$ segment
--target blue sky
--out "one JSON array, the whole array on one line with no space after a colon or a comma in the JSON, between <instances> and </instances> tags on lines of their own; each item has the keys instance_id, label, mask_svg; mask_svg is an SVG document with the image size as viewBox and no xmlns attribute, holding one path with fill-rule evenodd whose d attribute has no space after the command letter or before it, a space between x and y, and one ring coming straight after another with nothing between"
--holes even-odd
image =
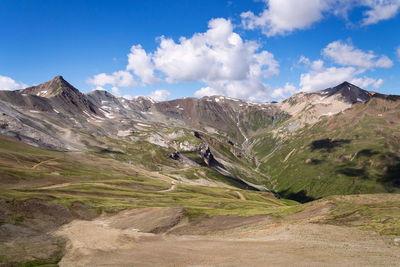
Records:
<instances>
[{"instance_id":1,"label":"blue sky","mask_svg":"<svg viewBox=\"0 0 400 267\"><path fill-rule=\"evenodd\" d=\"M154 98L160 99L219 94L256 101L265 101L284 98L296 92L317 90L338 84L345 79L365 88L385 93L400 94L400 49L400 15L400 0L266 0L262 1L242 0L222 0L126 1L120 0L106 1L49 0L45 1L1 0L0 8L0 89L8 90L41 83L61 74L72 84L85 93L95 88L107 90L121 96L150 95Z\"/></svg>"}]
</instances>

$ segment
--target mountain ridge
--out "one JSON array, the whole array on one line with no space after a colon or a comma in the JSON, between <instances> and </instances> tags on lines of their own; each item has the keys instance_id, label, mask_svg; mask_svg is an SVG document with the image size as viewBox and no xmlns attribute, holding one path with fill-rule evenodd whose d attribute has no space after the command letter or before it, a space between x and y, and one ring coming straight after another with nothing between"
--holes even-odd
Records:
<instances>
[{"instance_id":1,"label":"mountain ridge","mask_svg":"<svg viewBox=\"0 0 400 267\"><path fill-rule=\"evenodd\" d=\"M178 165L192 170L201 167L223 176L225 182L278 193L299 200L296 194L302 194L308 198L316 198L341 192L344 184L344 192L384 192L388 190L397 190L397 180L388 174L390 182L381 183L382 168L394 169L400 156L397 146L393 141L398 139L397 127L398 121L394 114L400 109L400 96L389 96L364 90L347 82L318 92L299 93L279 103L254 103L222 96L208 96L200 98L184 98L158 102L146 97L140 97L130 100L115 96L105 91L95 91L83 94L58 75L56 79L24 91L0 91L0 133L11 136L29 144L49 149L103 153L110 153L113 157L134 158L137 164L148 166L156 170L174 168ZM319 145L334 146L347 140L334 156L322 153L328 159L320 159L314 147ZM365 150L380 151L373 164L367 165L364 158L357 158ZM351 173L363 173L372 180L352 180L348 178ZM46 88L56 88L58 94L45 97L39 93ZM352 124L347 125L348 133L342 133L339 122L353 119ZM153 156L149 155L155 162L143 162L138 155L151 152ZM388 130L384 134L386 141L379 141L383 133L374 133L374 127L383 127ZM311 162L328 162L328 166L318 175L318 165ZM293 176L306 169L310 176L302 176L301 183ZM349 115L359 109L369 110L361 115ZM368 141L376 140L377 148L370 147ZM300 170L292 170L290 166L302 166ZM312 184L319 184L320 190L313 189ZM139 151L131 145L148 149ZM359 125L360 129L354 128L348 125ZM216 159L211 165L208 158ZM332 177L342 177L335 182ZM331 129L331 133L323 130L326 123L325 129ZM390 165L384 162L390 157ZM322 177L318 183L315 177ZM339 187L328 184L336 183ZM362 142L364 137L368 142Z\"/></svg>"}]
</instances>

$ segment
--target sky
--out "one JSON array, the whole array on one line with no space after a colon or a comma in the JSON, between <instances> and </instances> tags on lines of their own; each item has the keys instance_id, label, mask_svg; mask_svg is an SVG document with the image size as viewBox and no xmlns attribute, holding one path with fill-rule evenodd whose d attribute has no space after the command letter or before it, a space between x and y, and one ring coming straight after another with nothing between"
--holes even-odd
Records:
<instances>
[{"instance_id":1,"label":"sky","mask_svg":"<svg viewBox=\"0 0 400 267\"><path fill-rule=\"evenodd\" d=\"M115 95L130 98L140 95L147 95L158 101L183 97L199 97L207 95L221 95L253 101L268 101L284 99L298 92L321 90L348 81L362 88L388 94L400 94L400 0L165 0L130 1L126 0L35 0L0 0L0 90L13 90L39 84L60 75L82 92L89 92L96 89L109 91Z\"/></svg>"}]
</instances>

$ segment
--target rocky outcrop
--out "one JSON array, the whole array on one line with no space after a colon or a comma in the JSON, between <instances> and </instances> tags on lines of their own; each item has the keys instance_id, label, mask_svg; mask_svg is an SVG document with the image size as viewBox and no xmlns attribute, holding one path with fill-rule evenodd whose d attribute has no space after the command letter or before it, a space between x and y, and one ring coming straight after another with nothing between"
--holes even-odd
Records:
<instances>
[{"instance_id":1,"label":"rocky outcrop","mask_svg":"<svg viewBox=\"0 0 400 267\"><path fill-rule=\"evenodd\" d=\"M179 162L181 164L185 166L200 166L200 165L193 161L188 158L180 153L179 151L176 151L168 155L168 157L174 160Z\"/></svg>"},{"instance_id":2,"label":"rocky outcrop","mask_svg":"<svg viewBox=\"0 0 400 267\"><path fill-rule=\"evenodd\" d=\"M210 148L206 143L202 142L199 146L199 152L203 159L206 164L211 167L221 166L221 164L217 161L212 153Z\"/></svg>"}]
</instances>

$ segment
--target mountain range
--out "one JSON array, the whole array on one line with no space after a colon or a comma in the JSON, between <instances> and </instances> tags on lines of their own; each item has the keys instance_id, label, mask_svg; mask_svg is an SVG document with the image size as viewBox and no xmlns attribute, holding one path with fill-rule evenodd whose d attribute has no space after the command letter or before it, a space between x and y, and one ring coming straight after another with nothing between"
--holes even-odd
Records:
<instances>
[{"instance_id":1,"label":"mountain range","mask_svg":"<svg viewBox=\"0 0 400 267\"><path fill-rule=\"evenodd\" d=\"M36 86L14 91L0 91L0 266L95 266L104 264L122 266L151 264L147 266L167 265L184 266L196 264L226 264L228 259L234 259L236 264L265 266L265 248L275 252L267 255L270 262L285 265L299 262L337 264L339 260L331 255L347 255L352 264L393 264L398 261L399 239L389 237L400 235L399 193L400 189L400 96L386 95L364 90L348 82L316 92L299 93L281 102L255 103L222 96L210 96L199 98L185 98L159 102L147 97L128 99L117 97L105 91L93 91L85 95L58 75L52 80ZM301 251L288 258L275 251ZM321 247L322 254L315 254L315 246ZM236 253L243 256L241 261L237 261ZM311 256L304 256L304 251L311 251ZM243 257L251 253L255 257Z\"/></svg>"},{"instance_id":2,"label":"mountain range","mask_svg":"<svg viewBox=\"0 0 400 267\"><path fill-rule=\"evenodd\" d=\"M122 142L145 144L157 150L163 150L152 162L137 161L133 163L158 171L173 167L204 165L226 178L231 183L258 190L270 191L295 200L305 201L335 194L398 192L400 185L400 133L400 96L386 95L364 90L347 82L321 91L297 94L279 103L253 103L222 96L212 96L200 98L186 98L157 102L148 97L138 97L132 100L115 96L105 91L96 90L86 94L82 93L58 75L52 80L39 85L16 91L0 91L0 133L17 139L28 144L47 149L71 151L87 151L123 155L129 155ZM207 161L205 150L213 158L212 162ZM148 151L141 151L143 158Z\"/></svg>"}]
</instances>

